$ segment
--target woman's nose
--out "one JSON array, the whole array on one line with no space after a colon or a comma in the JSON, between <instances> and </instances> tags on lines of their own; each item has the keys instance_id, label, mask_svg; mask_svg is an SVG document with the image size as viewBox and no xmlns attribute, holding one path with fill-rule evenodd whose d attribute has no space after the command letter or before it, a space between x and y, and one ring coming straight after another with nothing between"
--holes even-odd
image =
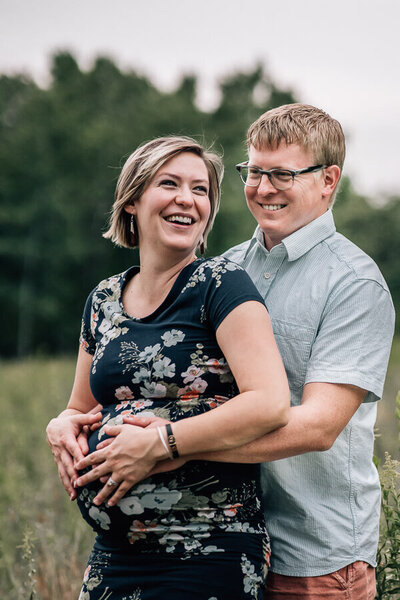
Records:
<instances>
[{"instance_id":1,"label":"woman's nose","mask_svg":"<svg viewBox=\"0 0 400 600\"><path fill-rule=\"evenodd\" d=\"M185 186L178 189L176 194L175 201L177 204L186 205L192 205L193 203L193 196L192 192L190 188L186 186Z\"/></svg>"}]
</instances>

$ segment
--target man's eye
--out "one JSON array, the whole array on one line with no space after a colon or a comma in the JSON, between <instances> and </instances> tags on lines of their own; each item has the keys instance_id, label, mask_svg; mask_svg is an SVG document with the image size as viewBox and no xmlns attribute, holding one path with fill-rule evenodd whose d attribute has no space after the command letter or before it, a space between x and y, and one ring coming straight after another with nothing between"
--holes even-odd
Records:
<instances>
[{"instance_id":1,"label":"man's eye","mask_svg":"<svg viewBox=\"0 0 400 600\"><path fill-rule=\"evenodd\" d=\"M251 168L251 166L248 170L249 175L253 176L257 176L259 174L259 170L256 168Z\"/></svg>"},{"instance_id":2,"label":"man's eye","mask_svg":"<svg viewBox=\"0 0 400 600\"><path fill-rule=\"evenodd\" d=\"M290 171L280 170L275 170L271 172L272 175L280 181L288 182L291 178L291 174Z\"/></svg>"}]
</instances>

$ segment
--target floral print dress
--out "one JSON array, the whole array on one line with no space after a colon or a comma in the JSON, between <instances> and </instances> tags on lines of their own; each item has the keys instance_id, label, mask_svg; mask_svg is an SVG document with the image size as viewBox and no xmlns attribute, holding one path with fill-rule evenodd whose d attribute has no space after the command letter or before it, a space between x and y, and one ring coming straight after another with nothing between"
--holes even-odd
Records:
<instances>
[{"instance_id":1,"label":"floral print dress","mask_svg":"<svg viewBox=\"0 0 400 600\"><path fill-rule=\"evenodd\" d=\"M79 489L78 504L84 518L98 534L86 571L79 600L105 600L192 599L213 600L262 598L269 555L269 545L260 503L259 465L192 461L177 470L152 476L134 486L115 507L96 506L91 502L102 484L97 481ZM154 415L175 421L211 410L238 394L238 389L228 365L216 341L216 330L225 317L238 305L249 300L263 302L252 282L241 267L221 257L210 259L197 259L182 270L165 300L152 314L143 318L134 318L125 312L122 302L122 293L127 283L140 269L135 267L101 282L89 296L84 311L80 343L82 348L93 355L90 382L93 395L103 406L102 427L91 435L89 442L90 452L94 451L99 441L106 439L104 425L120 424L124 415Z\"/></svg>"}]
</instances>

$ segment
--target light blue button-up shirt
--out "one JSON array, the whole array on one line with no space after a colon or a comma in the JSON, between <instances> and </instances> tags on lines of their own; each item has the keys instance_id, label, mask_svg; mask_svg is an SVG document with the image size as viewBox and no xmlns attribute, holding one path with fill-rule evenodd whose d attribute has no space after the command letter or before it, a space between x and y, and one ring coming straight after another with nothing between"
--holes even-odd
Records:
<instances>
[{"instance_id":1,"label":"light blue button-up shirt","mask_svg":"<svg viewBox=\"0 0 400 600\"><path fill-rule=\"evenodd\" d=\"M291 405L300 405L304 386L311 382L351 384L367 390L366 398L330 449L323 452L312 452L262 465L262 484L266 518L272 545L272 570L281 574L295 576L315 576L335 571L357 560L363 560L375 566L380 510L380 490L378 474L372 462L376 400L381 397L394 329L394 309L387 286L376 264L362 251L336 231L331 210L289 236L269 251L265 247L262 232L258 226L252 239L229 250L225 256L245 267L263 297L269 312L276 340L286 368L291 392Z\"/></svg>"}]
</instances>

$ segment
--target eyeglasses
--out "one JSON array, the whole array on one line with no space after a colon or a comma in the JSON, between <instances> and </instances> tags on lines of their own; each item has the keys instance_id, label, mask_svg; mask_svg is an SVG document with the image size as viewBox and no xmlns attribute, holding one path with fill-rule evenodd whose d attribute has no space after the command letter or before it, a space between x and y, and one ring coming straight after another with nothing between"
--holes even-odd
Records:
<instances>
[{"instance_id":1,"label":"eyeglasses","mask_svg":"<svg viewBox=\"0 0 400 600\"><path fill-rule=\"evenodd\" d=\"M280 169L263 170L254 166L249 166L247 162L246 162L235 165L244 184L253 187L257 187L260 183L262 175L267 175L270 182L275 189L282 191L290 189L293 185L295 176L320 170L327 167L329 165L316 165L306 168L298 170Z\"/></svg>"}]
</instances>

